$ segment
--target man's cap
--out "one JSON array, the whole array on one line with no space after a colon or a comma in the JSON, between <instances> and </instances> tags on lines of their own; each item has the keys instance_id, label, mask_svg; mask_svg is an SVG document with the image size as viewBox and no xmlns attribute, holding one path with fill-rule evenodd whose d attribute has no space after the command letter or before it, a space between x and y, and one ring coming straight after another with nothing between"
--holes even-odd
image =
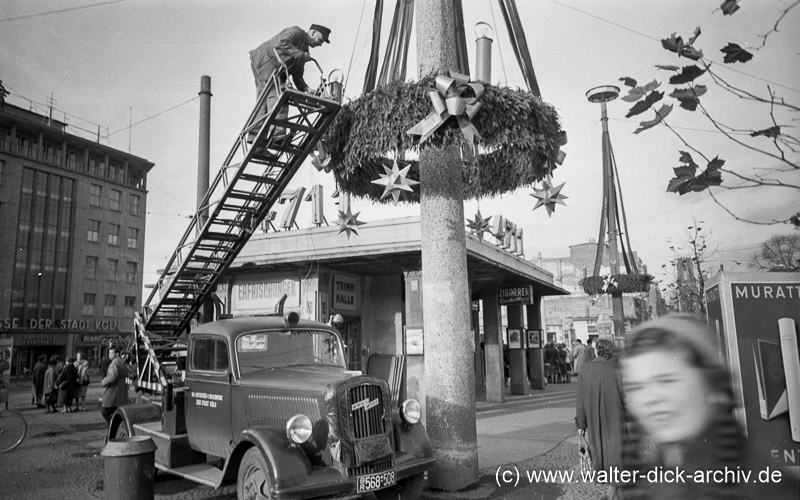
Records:
<instances>
[{"instance_id":1,"label":"man's cap","mask_svg":"<svg viewBox=\"0 0 800 500\"><path fill-rule=\"evenodd\" d=\"M326 43L330 43L329 38L331 31L330 29L324 26L315 24L312 24L310 28L312 30L313 30L317 31L323 35L323 41Z\"/></svg>"}]
</instances>

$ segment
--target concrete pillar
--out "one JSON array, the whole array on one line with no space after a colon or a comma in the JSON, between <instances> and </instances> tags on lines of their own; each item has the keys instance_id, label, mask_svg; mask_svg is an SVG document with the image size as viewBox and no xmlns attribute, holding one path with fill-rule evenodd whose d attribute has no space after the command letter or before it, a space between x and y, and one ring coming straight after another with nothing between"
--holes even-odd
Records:
<instances>
[{"instance_id":1,"label":"concrete pillar","mask_svg":"<svg viewBox=\"0 0 800 500\"><path fill-rule=\"evenodd\" d=\"M500 307L498 303L498 287L494 285L483 290L481 297L483 305L484 341L484 347L486 379L486 400L492 402L505 402L502 338L502 321Z\"/></svg>"},{"instance_id":2,"label":"concrete pillar","mask_svg":"<svg viewBox=\"0 0 800 500\"><path fill-rule=\"evenodd\" d=\"M531 389L545 389L544 365L543 356L545 340L544 338L545 334L541 320L541 295L534 293L534 304L525 305L526 312L527 326L528 330L539 330L539 347L533 347L529 346L527 353L530 359L529 370L528 375Z\"/></svg>"},{"instance_id":3,"label":"concrete pillar","mask_svg":"<svg viewBox=\"0 0 800 500\"><path fill-rule=\"evenodd\" d=\"M428 475L430 488L452 491L459 490L478 482L478 464L473 361L473 335L470 328L470 299L467 275L466 242L463 201L463 177L459 146L427 147L420 152L421 194L422 271L423 309L429 312L424 318L425 379L427 428L437 465ZM453 0L420 0L416 5L417 58L420 75L437 74L457 67L455 44L454 5Z\"/></svg>"},{"instance_id":4,"label":"concrete pillar","mask_svg":"<svg viewBox=\"0 0 800 500\"><path fill-rule=\"evenodd\" d=\"M511 349L511 344L509 339L510 380L511 394L518 395L523 395L527 393L526 387L527 383L527 375L526 352L524 348ZM520 329L521 335L525 335L525 330L524 311L521 305L507 305L508 329Z\"/></svg>"}]
</instances>

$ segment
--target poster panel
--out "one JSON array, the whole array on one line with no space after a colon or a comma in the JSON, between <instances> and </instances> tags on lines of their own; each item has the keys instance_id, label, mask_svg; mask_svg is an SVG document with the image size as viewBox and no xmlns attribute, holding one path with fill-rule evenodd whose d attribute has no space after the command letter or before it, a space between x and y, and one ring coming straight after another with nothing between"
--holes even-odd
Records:
<instances>
[{"instance_id":1,"label":"poster panel","mask_svg":"<svg viewBox=\"0 0 800 500\"><path fill-rule=\"evenodd\" d=\"M10 388L11 380L10 374L12 363L13 343L13 339L0 339L0 403L6 403L8 399L8 389Z\"/></svg>"},{"instance_id":2,"label":"poster panel","mask_svg":"<svg viewBox=\"0 0 800 500\"><path fill-rule=\"evenodd\" d=\"M735 276L728 280L720 278L719 290L723 296L721 302L725 319L723 340L737 398L741 405L737 411L737 416L744 426L749 437L765 445L769 456L759 457L759 461L766 466L772 464L788 467L800 467L800 403L797 393L791 390L798 382L796 378L800 377L800 357L797 327L800 323L800 277L791 275L789 280L781 280L777 274L764 273L759 275L750 274ZM716 328L716 304L711 300L709 310L709 319L712 330ZM707 297L714 298L713 285L707 289ZM791 322L791 331L786 327Z\"/></svg>"}]
</instances>

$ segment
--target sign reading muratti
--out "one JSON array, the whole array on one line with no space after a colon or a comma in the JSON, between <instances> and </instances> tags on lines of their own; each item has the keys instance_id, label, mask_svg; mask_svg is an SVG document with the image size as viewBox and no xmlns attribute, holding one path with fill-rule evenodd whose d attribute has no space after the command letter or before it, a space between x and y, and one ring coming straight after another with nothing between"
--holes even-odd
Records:
<instances>
[{"instance_id":1,"label":"sign reading muratti","mask_svg":"<svg viewBox=\"0 0 800 500\"><path fill-rule=\"evenodd\" d=\"M522 304L533 304L533 299L534 295L532 286L524 286L520 287L506 287L498 289L498 297L499 305Z\"/></svg>"}]
</instances>

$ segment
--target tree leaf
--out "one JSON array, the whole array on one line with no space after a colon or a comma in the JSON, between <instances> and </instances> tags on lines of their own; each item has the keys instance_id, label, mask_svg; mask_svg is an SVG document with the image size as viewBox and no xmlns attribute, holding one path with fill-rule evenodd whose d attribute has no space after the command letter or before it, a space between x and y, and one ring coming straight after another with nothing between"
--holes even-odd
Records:
<instances>
[{"instance_id":1,"label":"tree leaf","mask_svg":"<svg viewBox=\"0 0 800 500\"><path fill-rule=\"evenodd\" d=\"M694 161L690 153L684 151L680 151L680 155L679 160L681 163L685 163L693 167L693 171L700 167L694 162Z\"/></svg>"},{"instance_id":2,"label":"tree leaf","mask_svg":"<svg viewBox=\"0 0 800 500\"><path fill-rule=\"evenodd\" d=\"M690 66L684 66L680 74L672 76L669 81L670 84L677 85L691 82L706 72L702 69L695 65Z\"/></svg>"},{"instance_id":3,"label":"tree leaf","mask_svg":"<svg viewBox=\"0 0 800 500\"><path fill-rule=\"evenodd\" d=\"M694 98L699 97L703 95L707 92L707 87L704 85L697 85L693 87L683 88L676 89L668 96L678 99Z\"/></svg>"},{"instance_id":4,"label":"tree leaf","mask_svg":"<svg viewBox=\"0 0 800 500\"><path fill-rule=\"evenodd\" d=\"M731 15L741 8L738 4L738 0L725 0L720 7L724 15Z\"/></svg>"},{"instance_id":5,"label":"tree leaf","mask_svg":"<svg viewBox=\"0 0 800 500\"><path fill-rule=\"evenodd\" d=\"M702 50L695 49L694 47L688 45L683 47L679 51L679 56L685 57L692 60L698 60L702 58L703 54Z\"/></svg>"},{"instance_id":6,"label":"tree leaf","mask_svg":"<svg viewBox=\"0 0 800 500\"><path fill-rule=\"evenodd\" d=\"M676 192L681 195L691 192L699 192L704 190L713 185L721 185L722 179L720 168L724 165L725 161L716 157L708 163L706 169L696 176L694 174L698 167L688 152L681 152L680 161L685 165L673 168L675 176L669 183L667 189L668 192Z\"/></svg>"},{"instance_id":7,"label":"tree leaf","mask_svg":"<svg viewBox=\"0 0 800 500\"><path fill-rule=\"evenodd\" d=\"M630 90L627 96L622 97L622 100L629 102L635 102L639 100L643 97L649 92L657 88L661 85L657 80L653 80L653 81L643 86L638 86L631 89Z\"/></svg>"},{"instance_id":8,"label":"tree leaf","mask_svg":"<svg viewBox=\"0 0 800 500\"><path fill-rule=\"evenodd\" d=\"M684 44L682 37L678 36L677 37L677 33L672 33L670 38L666 38L661 40L662 47L671 52L677 53Z\"/></svg>"},{"instance_id":9,"label":"tree leaf","mask_svg":"<svg viewBox=\"0 0 800 500\"><path fill-rule=\"evenodd\" d=\"M672 110L672 105L663 105L656 113L656 118L652 120L644 122L641 122L639 128L634 131L635 135L654 126L662 122L664 118L669 115Z\"/></svg>"},{"instance_id":10,"label":"tree leaf","mask_svg":"<svg viewBox=\"0 0 800 500\"><path fill-rule=\"evenodd\" d=\"M724 63L733 63L738 62L745 63L754 58L752 54L737 44L729 42L727 46L721 50L725 55L723 59Z\"/></svg>"},{"instance_id":11,"label":"tree leaf","mask_svg":"<svg viewBox=\"0 0 800 500\"><path fill-rule=\"evenodd\" d=\"M762 135L771 138L777 138L780 134L780 126L774 126L767 129L752 132L750 135L752 137L760 136Z\"/></svg>"},{"instance_id":12,"label":"tree leaf","mask_svg":"<svg viewBox=\"0 0 800 500\"><path fill-rule=\"evenodd\" d=\"M687 45L693 45L693 44L700 35L701 33L701 29L698 25L695 30L692 37L688 41Z\"/></svg>"},{"instance_id":13,"label":"tree leaf","mask_svg":"<svg viewBox=\"0 0 800 500\"><path fill-rule=\"evenodd\" d=\"M646 111L652 107L655 103L659 101L663 98L664 94L663 92L653 91L647 95L645 99L638 102L632 107L626 115L626 119L639 114L640 114Z\"/></svg>"},{"instance_id":14,"label":"tree leaf","mask_svg":"<svg viewBox=\"0 0 800 500\"><path fill-rule=\"evenodd\" d=\"M680 70L680 67L672 65L655 65L656 68L659 69L663 70L674 71L676 72Z\"/></svg>"},{"instance_id":15,"label":"tree leaf","mask_svg":"<svg viewBox=\"0 0 800 500\"><path fill-rule=\"evenodd\" d=\"M682 98L678 99L680 103L680 107L690 111L695 111L699 104L699 99L692 97L688 98Z\"/></svg>"},{"instance_id":16,"label":"tree leaf","mask_svg":"<svg viewBox=\"0 0 800 500\"><path fill-rule=\"evenodd\" d=\"M632 87L636 87L637 83L635 79L628 77L623 77L618 80L621 81L627 86Z\"/></svg>"}]
</instances>

